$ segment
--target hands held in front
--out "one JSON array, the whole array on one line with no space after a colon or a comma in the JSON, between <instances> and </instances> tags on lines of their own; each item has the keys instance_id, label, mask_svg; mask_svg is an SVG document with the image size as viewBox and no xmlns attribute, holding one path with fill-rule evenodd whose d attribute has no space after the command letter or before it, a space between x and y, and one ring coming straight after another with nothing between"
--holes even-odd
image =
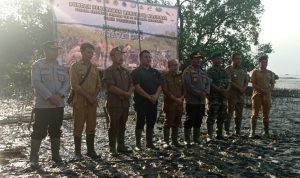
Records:
<instances>
[{"instance_id":1,"label":"hands held in front","mask_svg":"<svg viewBox=\"0 0 300 178\"><path fill-rule=\"evenodd\" d=\"M51 104L56 106L57 108L60 104L61 98L58 94L55 94L53 95L48 98L48 100Z\"/></svg>"}]
</instances>

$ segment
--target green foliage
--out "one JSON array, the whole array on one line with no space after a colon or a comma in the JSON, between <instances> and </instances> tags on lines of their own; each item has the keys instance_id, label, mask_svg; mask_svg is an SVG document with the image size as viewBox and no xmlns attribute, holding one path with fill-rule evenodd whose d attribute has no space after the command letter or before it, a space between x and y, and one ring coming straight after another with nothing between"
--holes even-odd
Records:
<instances>
[{"instance_id":1,"label":"green foliage","mask_svg":"<svg viewBox=\"0 0 300 178\"><path fill-rule=\"evenodd\" d=\"M224 55L225 61L228 65L230 55L234 52L241 53L244 60L242 64L249 71L255 67L255 59L260 55L273 52L271 44L259 44L258 40L260 29L260 18L264 10L260 0L177 0L177 4L180 4L179 9L179 28L180 32L179 37L179 58L184 67L188 64L188 55L195 50L200 51L205 58L203 62L203 67L209 66L209 57L215 50L222 51ZM42 56L42 52L39 47L41 43L54 38L54 25L52 19L51 9L47 1L37 0L12 0L9 5L15 10L0 17L0 39L2 43L0 49L0 85L3 91L9 91L9 93L15 93L25 88L30 88L30 66L32 62ZM156 3L166 5L170 5L172 1L164 0L145 0L139 2ZM6 12L7 5L0 7L0 12Z\"/></svg>"},{"instance_id":2,"label":"green foliage","mask_svg":"<svg viewBox=\"0 0 300 178\"><path fill-rule=\"evenodd\" d=\"M182 54L180 59L183 64L187 66L187 57L190 52L196 50L200 51L205 57L203 64L205 68L209 63L209 57L215 50L222 51L225 59L225 63L229 64L230 55L234 52L242 53L244 67L249 71L254 68L254 60L256 56L252 54L252 48L259 45L258 39L260 28L260 17L264 11L260 0L194 0L184 2L181 7L180 22L182 22L181 27L179 50ZM270 50L261 50L265 53L273 52L270 44L260 46L268 46Z\"/></svg>"},{"instance_id":3,"label":"green foliage","mask_svg":"<svg viewBox=\"0 0 300 178\"><path fill-rule=\"evenodd\" d=\"M17 92L23 88L27 88L30 87L30 62L42 56L42 52L40 49L40 45L47 40L53 39L53 29L52 15L49 7L44 1L38 0L25 0L23 1L15 1L9 5L0 7L0 11L4 12L5 8L11 8L14 13L8 13L4 16L0 16L0 41L2 42L0 50L0 85L2 89L2 94L10 95Z\"/></svg>"}]
</instances>

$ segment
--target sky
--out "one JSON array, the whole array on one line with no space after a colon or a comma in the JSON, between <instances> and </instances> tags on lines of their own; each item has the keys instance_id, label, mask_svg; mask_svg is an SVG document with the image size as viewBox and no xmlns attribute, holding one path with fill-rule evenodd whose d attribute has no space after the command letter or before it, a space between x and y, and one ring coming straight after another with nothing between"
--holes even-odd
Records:
<instances>
[{"instance_id":1,"label":"sky","mask_svg":"<svg viewBox=\"0 0 300 178\"><path fill-rule=\"evenodd\" d=\"M268 68L277 74L280 75L288 74L293 75L300 75L300 19L299 21L300 13L300 0L262 0L262 3L264 6L265 11L261 19L261 31L259 39L260 43L271 43L273 48L274 52L269 55L269 64Z\"/></svg>"}]
</instances>

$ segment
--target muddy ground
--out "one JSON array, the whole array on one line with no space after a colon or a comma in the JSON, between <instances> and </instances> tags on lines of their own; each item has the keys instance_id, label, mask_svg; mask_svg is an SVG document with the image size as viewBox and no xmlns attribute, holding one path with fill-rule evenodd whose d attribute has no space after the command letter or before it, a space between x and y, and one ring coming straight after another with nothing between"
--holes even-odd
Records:
<instances>
[{"instance_id":1,"label":"muddy ground","mask_svg":"<svg viewBox=\"0 0 300 178\"><path fill-rule=\"evenodd\" d=\"M205 117L203 126L201 129L203 142L199 145L195 145L189 148L165 150L162 147L162 125L159 121L155 128L155 141L160 150L156 151L146 149L126 155L120 155L117 157L110 157L108 153L108 141L107 130L105 127L105 117L97 117L98 123L96 137L96 151L102 158L94 160L87 157L82 161L75 161L73 158L74 149L72 131L72 120L64 120L62 128L63 131L61 149L61 154L66 163L59 165L55 165L51 160L51 156L49 138L43 141L40 151L40 160L41 168L37 170L30 169L28 162L29 156L30 132L27 127L29 123L23 122L1 122L0 129L0 177L160 177L259 177L300 177L300 98L282 98L278 97L273 99L273 107L271 113L270 130L271 134L271 138L266 138L262 137L262 121L260 120L258 124L257 138L253 139L248 138L249 132L249 124L250 108L246 107L244 113L242 136L238 138L232 138L222 141L214 140L208 143L205 141L206 137L206 130ZM4 100L2 103L1 117L12 115L6 118L25 121L29 113L24 104L20 107L12 101ZM133 148L135 143L134 130L134 115L130 115L128 123L128 128L126 132L127 137L126 144ZM180 131L180 141L183 142L183 128ZM83 153L86 152L84 138L83 140ZM69 108L67 108L66 113L68 119Z\"/></svg>"}]
</instances>

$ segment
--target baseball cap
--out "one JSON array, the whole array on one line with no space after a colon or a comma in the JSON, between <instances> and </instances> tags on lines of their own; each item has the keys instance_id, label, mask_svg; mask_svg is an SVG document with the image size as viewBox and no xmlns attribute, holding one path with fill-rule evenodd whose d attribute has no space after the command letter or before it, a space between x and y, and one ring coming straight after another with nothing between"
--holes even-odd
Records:
<instances>
[{"instance_id":1,"label":"baseball cap","mask_svg":"<svg viewBox=\"0 0 300 178\"><path fill-rule=\"evenodd\" d=\"M198 57L202 58L203 57L199 52L195 51L190 54L190 59L194 58L198 58Z\"/></svg>"},{"instance_id":2,"label":"baseball cap","mask_svg":"<svg viewBox=\"0 0 300 178\"><path fill-rule=\"evenodd\" d=\"M113 48L110 53L110 55L114 55L116 52L125 53L127 52L124 51L124 47L122 46L118 46L114 48Z\"/></svg>"},{"instance_id":3,"label":"baseball cap","mask_svg":"<svg viewBox=\"0 0 300 178\"><path fill-rule=\"evenodd\" d=\"M61 49L62 47L58 45L58 42L56 41L47 41L43 43L42 46L43 49Z\"/></svg>"}]
</instances>

